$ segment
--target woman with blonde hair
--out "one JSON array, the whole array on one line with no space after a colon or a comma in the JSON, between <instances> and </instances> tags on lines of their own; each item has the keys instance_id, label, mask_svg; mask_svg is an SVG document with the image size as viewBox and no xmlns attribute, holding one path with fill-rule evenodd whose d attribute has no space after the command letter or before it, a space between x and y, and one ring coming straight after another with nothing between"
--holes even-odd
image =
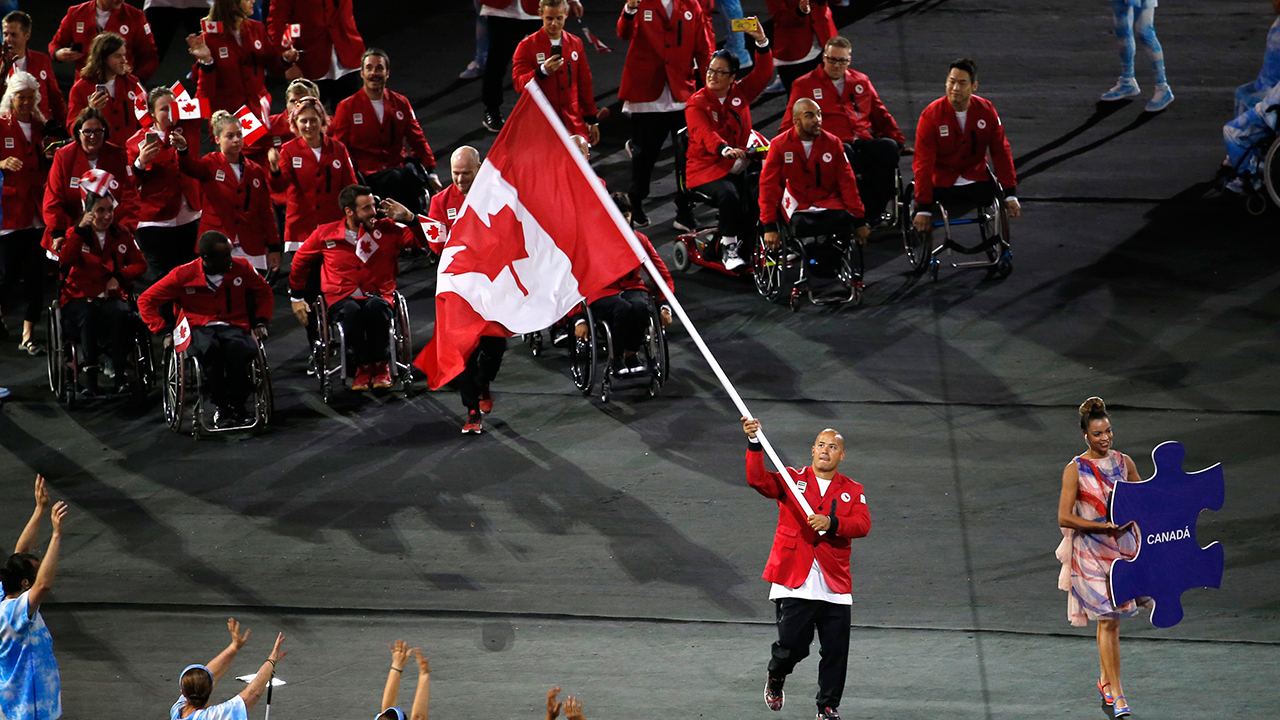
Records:
<instances>
[{"instance_id":1,"label":"woman with blonde hair","mask_svg":"<svg viewBox=\"0 0 1280 720\"><path fill-rule=\"evenodd\" d=\"M0 303L8 296L9 290L22 280L24 309L21 350L30 350L35 325L42 311L45 262L40 244L44 226L40 210L53 151L44 151L43 127L46 119L40 112L40 82L29 73L17 71L8 76L0 106L0 134L4 139L0 152L0 169L3 173L3 194L0 203L3 218L0 222ZM0 340L7 338L8 330L0 318Z\"/></svg>"},{"instance_id":2,"label":"woman with blonde hair","mask_svg":"<svg viewBox=\"0 0 1280 720\"><path fill-rule=\"evenodd\" d=\"M82 109L91 107L102 114L112 135L121 143L139 129L146 114L146 93L137 77L133 75L127 56L128 49L125 39L118 34L107 32L96 36L89 47L87 60L71 90L68 103L68 133Z\"/></svg>"},{"instance_id":3,"label":"woman with blonde hair","mask_svg":"<svg viewBox=\"0 0 1280 720\"><path fill-rule=\"evenodd\" d=\"M1134 558L1137 554L1138 536L1132 523L1121 528L1108 521L1108 509L1116 483L1142 481L1133 462L1128 456L1113 449L1113 432L1105 404L1100 398L1090 397L1079 407L1080 425L1088 449L1064 468L1057 520L1065 536L1055 555L1062 564L1058 587L1068 593L1068 618L1073 626L1086 626L1089 620L1097 620L1097 637L1101 673L1096 685L1103 702L1113 707L1114 718L1132 714L1121 687L1119 636L1119 619L1136 615L1140 606L1151 607L1149 598L1138 598L1115 608L1109 593L1109 570L1114 560Z\"/></svg>"},{"instance_id":4,"label":"woman with blonde hair","mask_svg":"<svg viewBox=\"0 0 1280 720\"><path fill-rule=\"evenodd\" d=\"M171 139L178 153L180 171L200 182L202 214L198 235L202 236L209 231L219 231L232 241L233 256L246 258L258 271L278 271L281 263L281 245L272 210L267 171L243 155L243 138L239 122L228 111L220 110L213 113L210 123L210 132L218 149L201 158L194 157L184 136L175 134Z\"/></svg>"},{"instance_id":5,"label":"woman with blonde hair","mask_svg":"<svg viewBox=\"0 0 1280 720\"><path fill-rule=\"evenodd\" d=\"M208 99L211 111L224 110L234 113L243 106L249 108L265 125L270 115L271 96L265 87L266 73L281 74L300 57L295 49L282 50L280 37L271 38L264 24L251 18L254 10L254 0L214 0L205 21L215 23L218 30L187 36L189 52L197 61L192 72L197 78L196 96Z\"/></svg>"},{"instance_id":6,"label":"woman with blonde hair","mask_svg":"<svg viewBox=\"0 0 1280 720\"><path fill-rule=\"evenodd\" d=\"M298 136L278 149L269 150L269 167L273 192L285 192L287 201L284 234L286 252L296 250L318 225L344 219L337 196L346 186L356 184L356 175L346 147L343 143L326 135L329 118L318 98L304 97L290 109L290 128Z\"/></svg>"}]
</instances>

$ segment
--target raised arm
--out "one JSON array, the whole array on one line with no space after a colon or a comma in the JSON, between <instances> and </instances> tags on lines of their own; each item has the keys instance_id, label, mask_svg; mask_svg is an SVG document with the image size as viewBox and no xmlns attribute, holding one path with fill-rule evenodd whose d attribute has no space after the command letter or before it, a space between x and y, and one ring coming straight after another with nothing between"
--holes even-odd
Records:
<instances>
[{"instance_id":1,"label":"raised arm","mask_svg":"<svg viewBox=\"0 0 1280 720\"><path fill-rule=\"evenodd\" d=\"M65 502L58 502L53 507L51 513L51 522L53 529L53 534L45 556L40 565L35 582L29 591L28 598L28 617L34 617L41 603L52 587L56 574L62 536L62 524L67 512L67 506Z\"/></svg>"},{"instance_id":2,"label":"raised arm","mask_svg":"<svg viewBox=\"0 0 1280 720\"><path fill-rule=\"evenodd\" d=\"M279 633L271 654L262 665L253 679L239 695L244 703L246 710L250 710L259 699L269 684L274 673L276 663L286 655L286 651L280 649L285 638L284 633Z\"/></svg>"},{"instance_id":3,"label":"raised arm","mask_svg":"<svg viewBox=\"0 0 1280 720\"><path fill-rule=\"evenodd\" d=\"M231 643L220 653L206 664L215 683L226 673L239 650L244 646L251 632L247 629L241 635L240 624L233 618L228 618L227 627L231 634Z\"/></svg>"},{"instance_id":4,"label":"raised arm","mask_svg":"<svg viewBox=\"0 0 1280 720\"><path fill-rule=\"evenodd\" d=\"M385 686L380 709L381 713L396 705L403 670L407 663L410 651L407 643L401 639L390 644L392 655L391 665Z\"/></svg>"},{"instance_id":5,"label":"raised arm","mask_svg":"<svg viewBox=\"0 0 1280 720\"><path fill-rule=\"evenodd\" d=\"M417 661L419 670L418 683L411 711L410 720L427 720L429 711L430 685L430 670L428 658L424 656L419 648L414 648L413 653Z\"/></svg>"},{"instance_id":6,"label":"raised arm","mask_svg":"<svg viewBox=\"0 0 1280 720\"><path fill-rule=\"evenodd\" d=\"M13 553L29 553L34 546L39 534L43 516L49 509L49 496L45 484L45 480L42 475L37 473L34 486L35 508L32 515L21 534Z\"/></svg>"},{"instance_id":7,"label":"raised arm","mask_svg":"<svg viewBox=\"0 0 1280 720\"><path fill-rule=\"evenodd\" d=\"M756 439L756 434L762 427L757 419L742 417L743 429L749 439L749 447L746 456L746 474L749 485L763 496L775 499L782 499L784 492L781 474L767 471L764 461L762 444Z\"/></svg>"}]
</instances>

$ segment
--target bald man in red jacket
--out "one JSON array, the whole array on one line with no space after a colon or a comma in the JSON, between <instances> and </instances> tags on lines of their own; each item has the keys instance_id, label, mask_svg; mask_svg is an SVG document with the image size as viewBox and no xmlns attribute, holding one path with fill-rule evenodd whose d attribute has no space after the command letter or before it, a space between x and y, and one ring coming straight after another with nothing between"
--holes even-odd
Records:
<instances>
[{"instance_id":1,"label":"bald man in red jacket","mask_svg":"<svg viewBox=\"0 0 1280 720\"><path fill-rule=\"evenodd\" d=\"M845 456L844 439L838 431L828 428L819 433L811 450L812 464L801 470L788 467L787 472L812 509L812 515L803 512L781 473L767 471L757 433L761 428L758 419L741 418L749 441L746 457L747 481L754 490L778 503L778 518L772 550L762 578L773 583L769 598L776 603L778 639L773 645L764 695L768 708L781 711L784 700L783 684L797 663L807 656L815 628L821 645L817 720L839 720L838 708L845 684L851 616L850 540L868 535L871 522L863 486L837 471Z\"/></svg>"}]
</instances>

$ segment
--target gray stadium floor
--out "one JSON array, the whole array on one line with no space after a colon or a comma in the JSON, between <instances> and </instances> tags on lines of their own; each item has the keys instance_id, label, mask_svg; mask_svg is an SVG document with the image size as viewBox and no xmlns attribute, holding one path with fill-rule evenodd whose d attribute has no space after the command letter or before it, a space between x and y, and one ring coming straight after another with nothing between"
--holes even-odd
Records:
<instances>
[{"instance_id":1,"label":"gray stadium floor","mask_svg":"<svg viewBox=\"0 0 1280 720\"><path fill-rule=\"evenodd\" d=\"M1211 191L1234 88L1256 75L1271 14L1265 1L1189 0L1161 4L1156 20L1177 102L1156 118L1134 103L1099 111L1094 99L1113 83L1117 65L1105 2L936 0L879 7L839 15L856 57L909 137L920 109L940 93L947 61L964 53L978 58L982 93L999 107L1019 165L1025 217L1014 225L1015 272L1003 282L945 269L938 283L914 279L893 240L870 247L866 306L835 311L805 307L798 314L763 302L749 285L706 272L676 277L677 294L785 458L800 465L815 432L829 425L843 430L851 452L843 469L866 485L874 529L854 546L853 652L843 713L850 718L1107 717L1091 689L1097 662L1091 629L1070 628L1056 583L1056 502L1061 468L1079 449L1075 405L1095 393L1113 405L1118 444L1149 475L1151 448L1165 439L1186 443L1188 470L1223 462L1228 485L1224 510L1202 515L1198 539L1222 541L1228 561L1222 589L1188 591L1184 623L1162 631L1139 619L1125 624L1124 679L1138 718L1273 717L1280 713L1280 592L1276 580L1280 503L1271 487L1280 419L1277 335L1280 296L1274 212L1257 221ZM271 344L279 424L260 438L197 443L167 432L156 401L143 407L93 407L68 413L48 396L43 363L0 348L0 382L15 393L0 413L0 526L16 535L30 511L30 475L39 470L73 509L54 600L45 608L62 668L66 717L162 715L175 697L177 672L224 647L226 616L242 618L255 634L232 674L253 672L277 629L290 635L273 709L277 718L367 717L377 710L391 640L402 637L431 655L435 713L535 717L548 686L584 696L588 718L693 714L707 718L769 717L759 698L772 630L768 586L761 578L776 510L744 484L738 416L681 328L671 330L673 379L656 401L622 390L608 407L575 394L558 351L536 360L514 342L495 387L496 405L486 436L462 439L455 393L344 400L327 409L305 376L305 339L280 296ZM471 4L457 1L357 3L365 40L392 53L392 88L409 95L439 156L466 142L487 148L476 84L452 81L470 57ZM625 125L615 98L625 47L613 34L614 4L589 2L587 22L616 52L591 56L597 94L614 110L594 164L613 189L626 187ZM403 274L418 347L431 333L433 277L426 268ZM673 177L665 160L654 193L652 238L670 258ZM785 718L810 714L817 649L792 678ZM776 128L783 100L774 97L753 110L758 127ZM34 45L46 43L60 9L40 7ZM159 76L174 80L183 65L171 56ZM1138 80L1149 90L1149 72L1140 54Z\"/></svg>"}]
</instances>

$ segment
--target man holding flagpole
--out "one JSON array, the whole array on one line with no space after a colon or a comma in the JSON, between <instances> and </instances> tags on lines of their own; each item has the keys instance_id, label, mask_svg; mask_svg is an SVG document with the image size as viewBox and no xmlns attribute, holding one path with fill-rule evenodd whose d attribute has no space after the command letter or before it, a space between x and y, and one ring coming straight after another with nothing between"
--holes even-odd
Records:
<instances>
[{"instance_id":1,"label":"man holding flagpole","mask_svg":"<svg viewBox=\"0 0 1280 720\"><path fill-rule=\"evenodd\" d=\"M784 703L783 683L799 661L806 657L816 628L820 643L819 686L816 720L839 720L838 708L845 684L851 619L850 539L868 535L871 522L862 485L837 471L845 456L843 436L834 429L822 430L811 449L812 464L802 470L786 469L810 508L802 507L792 495L782 473L766 471L758 419L741 418L749 443L746 460L747 481L759 494L777 501L779 512L772 550L763 577L772 583L770 596L777 608L778 641L773 644L764 694L767 707L780 712Z\"/></svg>"}]
</instances>

